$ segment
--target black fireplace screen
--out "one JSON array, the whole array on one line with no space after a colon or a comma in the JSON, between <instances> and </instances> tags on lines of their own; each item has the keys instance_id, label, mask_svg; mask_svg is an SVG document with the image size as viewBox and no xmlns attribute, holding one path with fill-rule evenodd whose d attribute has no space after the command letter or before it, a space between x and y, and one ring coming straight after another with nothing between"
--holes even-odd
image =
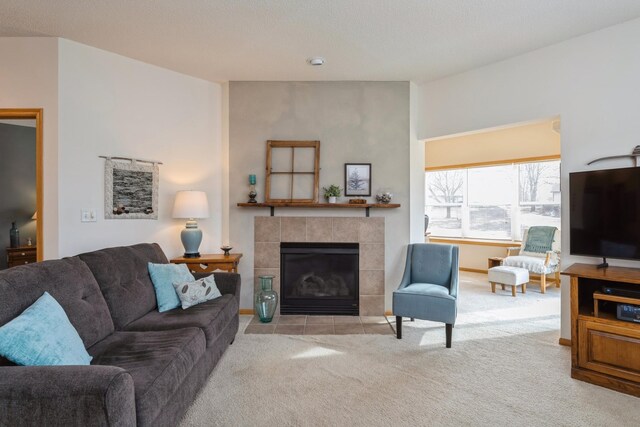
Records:
<instances>
[{"instance_id":1,"label":"black fireplace screen","mask_svg":"<svg viewBox=\"0 0 640 427\"><path fill-rule=\"evenodd\" d=\"M336 315L344 314L359 315L359 245L352 243L281 243L281 314L317 314Z\"/></svg>"}]
</instances>

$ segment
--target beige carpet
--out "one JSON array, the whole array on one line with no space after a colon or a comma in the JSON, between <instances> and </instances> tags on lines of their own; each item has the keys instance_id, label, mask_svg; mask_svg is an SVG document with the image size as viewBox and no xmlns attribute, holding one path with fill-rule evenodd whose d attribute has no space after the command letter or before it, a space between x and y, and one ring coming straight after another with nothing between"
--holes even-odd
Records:
<instances>
[{"instance_id":1,"label":"beige carpet","mask_svg":"<svg viewBox=\"0 0 640 427\"><path fill-rule=\"evenodd\" d=\"M640 399L570 379L570 349L559 345L559 290L550 288L545 296L533 285L524 296L511 297L509 290L491 294L485 275L465 273L462 279L458 321L454 330L452 350L444 348L444 326L422 321L403 323L404 340L399 341L388 335L301 336L239 334L183 420L183 426L412 426L421 425L596 426L637 426L640 419ZM251 316L242 316L241 330L247 326Z\"/></svg>"}]
</instances>

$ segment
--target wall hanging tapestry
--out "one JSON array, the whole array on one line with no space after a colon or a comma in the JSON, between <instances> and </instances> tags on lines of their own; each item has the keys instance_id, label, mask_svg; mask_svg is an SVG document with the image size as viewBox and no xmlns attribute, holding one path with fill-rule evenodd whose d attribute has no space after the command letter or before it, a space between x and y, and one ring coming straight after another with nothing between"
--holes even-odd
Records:
<instances>
[{"instance_id":1,"label":"wall hanging tapestry","mask_svg":"<svg viewBox=\"0 0 640 427\"><path fill-rule=\"evenodd\" d=\"M105 219L158 219L158 198L159 166L160 162L155 162L124 158L116 158L124 161L115 161L116 157L106 157L105 166Z\"/></svg>"}]
</instances>

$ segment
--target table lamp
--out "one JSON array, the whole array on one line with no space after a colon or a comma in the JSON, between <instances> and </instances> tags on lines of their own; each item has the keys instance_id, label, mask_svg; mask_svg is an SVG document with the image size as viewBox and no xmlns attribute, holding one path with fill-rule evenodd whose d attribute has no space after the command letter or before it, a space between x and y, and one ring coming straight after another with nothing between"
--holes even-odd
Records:
<instances>
[{"instance_id":1,"label":"table lamp","mask_svg":"<svg viewBox=\"0 0 640 427\"><path fill-rule=\"evenodd\" d=\"M184 258L196 258L200 257L199 249L202 239L202 232L198 227L196 219L209 218L209 207L206 193L202 191L197 191L190 190L186 191L177 191L173 211L173 218L188 219L186 226L181 232L181 240L185 250Z\"/></svg>"}]
</instances>

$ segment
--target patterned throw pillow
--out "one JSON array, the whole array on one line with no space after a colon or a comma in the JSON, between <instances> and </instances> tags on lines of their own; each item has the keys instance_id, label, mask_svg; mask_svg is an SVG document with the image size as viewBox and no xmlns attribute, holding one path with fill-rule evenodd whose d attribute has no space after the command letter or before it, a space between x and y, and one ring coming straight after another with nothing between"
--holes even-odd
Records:
<instances>
[{"instance_id":1,"label":"patterned throw pillow","mask_svg":"<svg viewBox=\"0 0 640 427\"><path fill-rule=\"evenodd\" d=\"M222 295L216 285L213 274L204 278L196 280L192 282L172 283L180 300L183 309L217 298Z\"/></svg>"}]
</instances>

